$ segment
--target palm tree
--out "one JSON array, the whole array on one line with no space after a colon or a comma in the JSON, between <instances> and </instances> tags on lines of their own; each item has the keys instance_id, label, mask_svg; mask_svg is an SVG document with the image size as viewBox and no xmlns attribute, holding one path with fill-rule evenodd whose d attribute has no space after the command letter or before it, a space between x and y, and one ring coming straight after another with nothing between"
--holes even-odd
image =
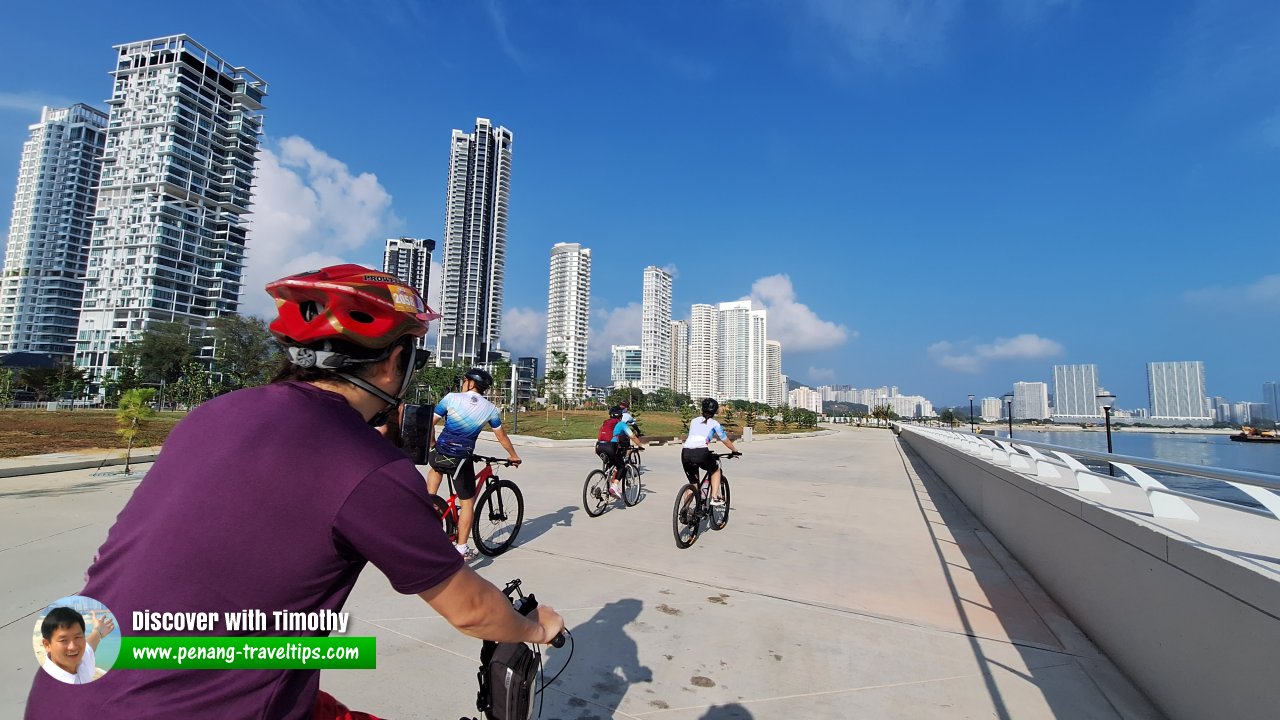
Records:
<instances>
[{"instance_id":1,"label":"palm tree","mask_svg":"<svg viewBox=\"0 0 1280 720\"><path fill-rule=\"evenodd\" d=\"M154 417L156 413L149 403L154 397L157 391L153 388L127 390L122 394L116 416L121 427L116 431L127 443L124 472L129 474L132 447L137 435L141 430L146 421Z\"/></svg>"}]
</instances>

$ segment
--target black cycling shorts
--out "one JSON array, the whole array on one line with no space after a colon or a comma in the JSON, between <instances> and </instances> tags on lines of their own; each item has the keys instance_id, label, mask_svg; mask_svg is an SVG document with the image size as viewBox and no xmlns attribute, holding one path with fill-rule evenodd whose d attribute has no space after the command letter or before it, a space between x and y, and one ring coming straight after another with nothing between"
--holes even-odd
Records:
<instances>
[{"instance_id":1,"label":"black cycling shorts","mask_svg":"<svg viewBox=\"0 0 1280 720\"><path fill-rule=\"evenodd\" d=\"M598 441L596 445L596 453L603 461L607 462L620 473L624 472L625 457L626 451L620 444L608 441Z\"/></svg>"},{"instance_id":2,"label":"black cycling shorts","mask_svg":"<svg viewBox=\"0 0 1280 720\"><path fill-rule=\"evenodd\" d=\"M467 458L462 458L443 455L433 449L427 459L427 465L446 476L453 478L453 484L459 498L463 500L468 500L474 498L476 491L476 480L473 463Z\"/></svg>"},{"instance_id":3,"label":"black cycling shorts","mask_svg":"<svg viewBox=\"0 0 1280 720\"><path fill-rule=\"evenodd\" d=\"M695 483L699 480L698 470L715 470L718 466L718 461L709 448L683 448L681 454L681 461L687 476Z\"/></svg>"}]
</instances>

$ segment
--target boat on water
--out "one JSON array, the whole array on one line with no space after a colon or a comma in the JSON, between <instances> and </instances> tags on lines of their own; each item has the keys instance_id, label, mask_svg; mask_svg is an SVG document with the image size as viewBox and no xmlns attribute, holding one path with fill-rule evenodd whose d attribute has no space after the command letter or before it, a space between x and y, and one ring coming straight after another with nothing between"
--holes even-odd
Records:
<instances>
[{"instance_id":1,"label":"boat on water","mask_svg":"<svg viewBox=\"0 0 1280 720\"><path fill-rule=\"evenodd\" d=\"M1280 443L1280 438L1274 430L1262 430L1249 426L1243 426L1241 432L1229 436L1231 441L1249 442Z\"/></svg>"}]
</instances>

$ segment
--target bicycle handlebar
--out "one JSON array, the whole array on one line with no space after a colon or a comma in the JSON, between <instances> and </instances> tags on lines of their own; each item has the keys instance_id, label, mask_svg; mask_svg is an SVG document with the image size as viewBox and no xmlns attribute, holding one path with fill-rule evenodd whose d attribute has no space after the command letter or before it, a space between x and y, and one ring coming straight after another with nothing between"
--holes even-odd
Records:
<instances>
[{"instance_id":1,"label":"bicycle handlebar","mask_svg":"<svg viewBox=\"0 0 1280 720\"><path fill-rule=\"evenodd\" d=\"M490 464L497 463L508 467L517 466L521 463L511 461L506 458L484 456L472 454L467 458L472 461L481 461Z\"/></svg>"},{"instance_id":2,"label":"bicycle handlebar","mask_svg":"<svg viewBox=\"0 0 1280 720\"><path fill-rule=\"evenodd\" d=\"M737 451L727 453L712 453L716 458L721 459L735 458L740 457L742 453Z\"/></svg>"},{"instance_id":3,"label":"bicycle handlebar","mask_svg":"<svg viewBox=\"0 0 1280 720\"><path fill-rule=\"evenodd\" d=\"M512 603L516 611L527 617L539 606L534 594L524 595L519 589L522 581L518 578L509 582L502 591ZM563 647L565 643L565 635L563 630L552 639L550 644L554 647L559 648ZM517 594L516 598L511 597L513 592Z\"/></svg>"}]
</instances>

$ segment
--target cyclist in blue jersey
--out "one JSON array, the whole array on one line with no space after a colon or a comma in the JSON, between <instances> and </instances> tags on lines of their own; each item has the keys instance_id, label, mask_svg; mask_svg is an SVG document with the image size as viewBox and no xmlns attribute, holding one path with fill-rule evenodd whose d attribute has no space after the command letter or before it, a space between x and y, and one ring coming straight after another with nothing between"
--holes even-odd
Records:
<instances>
[{"instance_id":1,"label":"cyclist in blue jersey","mask_svg":"<svg viewBox=\"0 0 1280 720\"><path fill-rule=\"evenodd\" d=\"M495 406L482 396L493 383L492 375L480 368L472 368L464 375L459 392L447 394L435 407L432 425L444 418L444 428L436 439L427 459L428 466L427 487L429 493L436 494L442 481L442 474L453 474L459 501L458 538L456 548L463 557L469 560L476 557L476 552L468 547L468 538L472 524L474 500L476 489L474 468L468 457L473 453L476 441L485 423L492 427L496 439L508 453L508 461L517 466L522 462L501 424L501 417Z\"/></svg>"},{"instance_id":2,"label":"cyclist in blue jersey","mask_svg":"<svg viewBox=\"0 0 1280 720\"><path fill-rule=\"evenodd\" d=\"M714 418L719 408L719 404L714 398L705 398L701 404L702 416L691 421L689 427L689 434L683 445L681 456L682 466L692 482L697 484L698 480L697 473L698 469L714 471L711 477L711 506L723 506L725 502L720 493L720 482L721 474L718 461L708 447L710 442L719 438L731 452L739 452L729 439L726 431Z\"/></svg>"}]
</instances>

